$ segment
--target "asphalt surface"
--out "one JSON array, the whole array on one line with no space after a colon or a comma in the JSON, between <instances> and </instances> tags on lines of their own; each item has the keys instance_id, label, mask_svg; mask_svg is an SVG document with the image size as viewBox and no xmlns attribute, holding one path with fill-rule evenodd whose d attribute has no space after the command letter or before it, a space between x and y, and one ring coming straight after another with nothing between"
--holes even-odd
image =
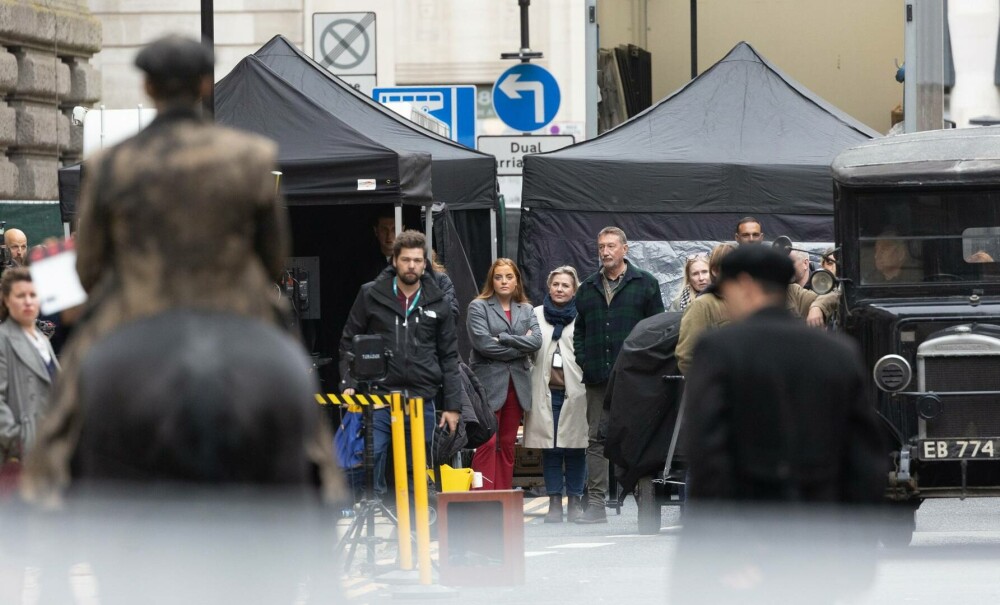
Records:
<instances>
[{"instance_id":1,"label":"asphalt surface","mask_svg":"<svg viewBox=\"0 0 1000 605\"><path fill-rule=\"evenodd\" d=\"M671 603L671 571L681 531L678 509L671 507L662 508L662 529L658 535L646 536L637 534L635 501L628 497L620 516L610 510L607 525L543 524L542 517L547 509L547 499L525 500L525 584L513 587L462 586L448 589L438 586L420 587L412 576L375 575L355 569L345 580L345 590L352 603L375 603L404 600L428 602L486 603L523 602L550 603ZM861 594L838 602L854 604L1000 603L1000 499L928 500L918 512L916 533L910 547L889 549L879 547L873 582ZM386 545L379 553L380 562L390 567L395 548ZM810 557L809 544L803 544L802 557ZM805 595L798 602L814 602ZM830 578L832 587L838 578ZM827 588L816 586L821 593Z\"/></svg>"}]
</instances>

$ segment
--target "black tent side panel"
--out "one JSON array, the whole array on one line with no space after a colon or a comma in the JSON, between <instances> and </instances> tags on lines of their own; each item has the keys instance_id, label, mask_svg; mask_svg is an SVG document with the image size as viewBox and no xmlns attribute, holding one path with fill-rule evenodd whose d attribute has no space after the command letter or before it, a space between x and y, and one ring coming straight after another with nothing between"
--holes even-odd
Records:
<instances>
[{"instance_id":1,"label":"black tent side panel","mask_svg":"<svg viewBox=\"0 0 1000 605\"><path fill-rule=\"evenodd\" d=\"M456 229L456 232L462 243L466 253L470 269L478 289L486 275L492 263L492 247L490 223L491 219L491 211L484 209L448 211Z\"/></svg>"},{"instance_id":2,"label":"black tent side panel","mask_svg":"<svg viewBox=\"0 0 1000 605\"><path fill-rule=\"evenodd\" d=\"M736 224L748 213L629 213L607 212L570 212L542 209L522 209L521 215L518 260L531 300L537 303L544 297L546 276L555 267L566 264L575 266L582 280L599 269L596 247L597 234L605 227L616 226L623 230L630 242L643 241L732 241ZM819 242L833 242L833 218L830 214L808 215L756 213L761 222L767 238L785 234L794 241Z\"/></svg>"},{"instance_id":3,"label":"black tent side panel","mask_svg":"<svg viewBox=\"0 0 1000 605\"><path fill-rule=\"evenodd\" d=\"M58 174L58 187L61 217L63 222L72 222L76 217L77 204L79 196L82 172L81 164L76 164L71 166L59 169Z\"/></svg>"},{"instance_id":4,"label":"black tent side panel","mask_svg":"<svg viewBox=\"0 0 1000 605\"><path fill-rule=\"evenodd\" d=\"M828 214L833 212L833 179L828 165L755 165L701 162L673 162L582 160L542 154L525 156L522 207L572 211L599 211L613 209L618 212L684 212L707 213L715 212Z\"/></svg>"},{"instance_id":5,"label":"black tent side panel","mask_svg":"<svg viewBox=\"0 0 1000 605\"><path fill-rule=\"evenodd\" d=\"M453 213L448 209L443 216L443 236L446 264L446 271L455 287L455 293L459 308L459 314L456 327L457 332L459 353L467 363L470 358L472 347L470 338L466 326L468 305L478 294L478 288L453 219ZM435 227L435 248L441 247L441 243L438 239L436 222Z\"/></svg>"}]
</instances>

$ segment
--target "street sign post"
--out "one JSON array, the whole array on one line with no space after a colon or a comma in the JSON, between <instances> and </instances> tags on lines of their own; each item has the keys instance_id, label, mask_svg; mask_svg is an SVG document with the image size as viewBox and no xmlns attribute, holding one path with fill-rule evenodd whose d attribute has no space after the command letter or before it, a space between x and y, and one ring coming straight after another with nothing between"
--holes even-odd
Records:
<instances>
[{"instance_id":1,"label":"street sign post","mask_svg":"<svg viewBox=\"0 0 1000 605\"><path fill-rule=\"evenodd\" d=\"M348 75L340 75L339 78L366 96L370 96L375 88L377 87L377 78L373 75L362 75L358 76Z\"/></svg>"},{"instance_id":2,"label":"street sign post","mask_svg":"<svg viewBox=\"0 0 1000 605\"><path fill-rule=\"evenodd\" d=\"M430 115L449 126L452 139L470 148L475 148L476 140L476 86L466 85L464 86L417 86L383 87L375 88L371 96L380 103L410 103L417 109Z\"/></svg>"},{"instance_id":3,"label":"street sign post","mask_svg":"<svg viewBox=\"0 0 1000 605\"><path fill-rule=\"evenodd\" d=\"M313 58L336 75L353 77L366 76L373 78L377 75L376 30L376 16L374 12L362 12L358 13L313 13Z\"/></svg>"},{"instance_id":4,"label":"street sign post","mask_svg":"<svg viewBox=\"0 0 1000 605\"><path fill-rule=\"evenodd\" d=\"M528 63L522 63L508 69L497 79L493 89L493 101L496 114L507 125L513 129L528 132L543 128L554 119L560 106L561 98L558 83L549 71L540 66Z\"/></svg>"},{"instance_id":5,"label":"street sign post","mask_svg":"<svg viewBox=\"0 0 1000 605\"><path fill-rule=\"evenodd\" d=\"M523 172L523 156L530 153L542 153L556 150L575 144L575 138L571 135L525 135L503 136L485 136L478 136L478 150L496 156L498 176L521 176Z\"/></svg>"}]
</instances>

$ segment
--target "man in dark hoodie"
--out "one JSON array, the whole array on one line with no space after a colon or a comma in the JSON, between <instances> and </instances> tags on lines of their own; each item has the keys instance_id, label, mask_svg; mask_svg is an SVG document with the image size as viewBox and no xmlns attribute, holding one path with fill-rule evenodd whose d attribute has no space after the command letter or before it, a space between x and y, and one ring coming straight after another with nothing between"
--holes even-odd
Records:
<instances>
[{"instance_id":1,"label":"man in dark hoodie","mask_svg":"<svg viewBox=\"0 0 1000 605\"><path fill-rule=\"evenodd\" d=\"M455 432L460 416L461 383L455 319L450 302L427 267L426 242L422 233L410 230L398 234L393 245L392 269L384 272L374 281L362 286L349 314L343 333L340 347L342 391L351 396L359 385L349 371L354 336L364 334L381 336L385 347L393 353L387 362L388 372L385 379L371 385L372 392L380 395L402 390L407 397L423 397L425 404L425 441L429 442L434 428L435 398L439 390L443 387L444 405L439 425ZM391 428L388 408L374 409L375 488L378 493L386 493L385 460L391 437Z\"/></svg>"}]
</instances>

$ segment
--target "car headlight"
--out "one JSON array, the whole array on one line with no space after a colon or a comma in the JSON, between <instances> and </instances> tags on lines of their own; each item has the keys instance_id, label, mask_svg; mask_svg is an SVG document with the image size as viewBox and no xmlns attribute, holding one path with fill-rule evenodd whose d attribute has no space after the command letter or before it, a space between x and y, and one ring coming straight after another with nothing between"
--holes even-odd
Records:
<instances>
[{"instance_id":1,"label":"car headlight","mask_svg":"<svg viewBox=\"0 0 1000 605\"><path fill-rule=\"evenodd\" d=\"M891 354L883 357L876 362L873 372L873 376L877 387L885 392L897 392L907 388L912 378L912 369L908 361L900 355Z\"/></svg>"}]
</instances>

